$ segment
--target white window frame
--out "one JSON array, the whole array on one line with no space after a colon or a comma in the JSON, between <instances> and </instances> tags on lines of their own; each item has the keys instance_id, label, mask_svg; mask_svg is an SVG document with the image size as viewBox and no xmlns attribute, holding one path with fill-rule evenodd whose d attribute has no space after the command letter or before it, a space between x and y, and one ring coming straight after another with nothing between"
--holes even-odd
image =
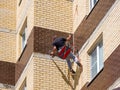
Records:
<instances>
[{"instance_id":1,"label":"white window frame","mask_svg":"<svg viewBox=\"0 0 120 90\"><path fill-rule=\"evenodd\" d=\"M103 44L102 41L99 44L97 44L93 51L91 52L90 57L91 57L91 79L94 79L96 75L98 74L102 69L104 67L104 63L103 63ZM96 56L97 58L96 59L98 59L96 60L96 63L95 63L94 65L92 64L92 54L93 54L93 52L96 50ZM94 70L93 68L94 68L94 66L95 64L97 64L97 69L94 69L98 71L93 75L93 71L92 70ZM102 52L101 53L102 53L102 56L100 57L100 49L102 49ZM101 43L102 44L102 48L100 48ZM100 66L100 62L102 63ZM101 59L100 59L101 58Z\"/></svg>"},{"instance_id":2,"label":"white window frame","mask_svg":"<svg viewBox=\"0 0 120 90\"><path fill-rule=\"evenodd\" d=\"M95 5L98 1L99 0L90 0L90 12L92 10ZM94 2L95 2L95 3L94 4Z\"/></svg>"}]
</instances>

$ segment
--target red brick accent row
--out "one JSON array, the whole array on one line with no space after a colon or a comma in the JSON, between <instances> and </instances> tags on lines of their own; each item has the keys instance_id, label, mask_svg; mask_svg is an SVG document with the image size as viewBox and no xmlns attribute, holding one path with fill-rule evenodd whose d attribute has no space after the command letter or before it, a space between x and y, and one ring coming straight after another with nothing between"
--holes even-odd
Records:
<instances>
[{"instance_id":1,"label":"red brick accent row","mask_svg":"<svg viewBox=\"0 0 120 90\"><path fill-rule=\"evenodd\" d=\"M0 61L0 83L6 84L15 85L15 63L6 62L2 61Z\"/></svg>"},{"instance_id":2,"label":"red brick accent row","mask_svg":"<svg viewBox=\"0 0 120 90\"><path fill-rule=\"evenodd\" d=\"M87 87L87 85L86 85L80 90L107 90L107 88L109 88L120 76L120 44L115 50L109 57L105 62L104 64L104 68L102 72L98 75L92 83Z\"/></svg>"},{"instance_id":3,"label":"red brick accent row","mask_svg":"<svg viewBox=\"0 0 120 90\"><path fill-rule=\"evenodd\" d=\"M57 31L43 28L37 27L35 27L34 30L35 33L34 34L35 38L34 36L34 52L40 52L45 54L49 53L47 52L52 49L52 41L54 36L57 35L57 37L62 37L66 38L69 34L64 32ZM71 39L71 43L72 45L72 41Z\"/></svg>"}]
</instances>

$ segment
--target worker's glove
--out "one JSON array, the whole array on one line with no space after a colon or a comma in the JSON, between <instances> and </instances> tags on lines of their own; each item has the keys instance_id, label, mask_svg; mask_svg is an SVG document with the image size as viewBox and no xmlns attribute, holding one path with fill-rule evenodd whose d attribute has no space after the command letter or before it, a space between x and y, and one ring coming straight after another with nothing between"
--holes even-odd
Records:
<instances>
[{"instance_id":1,"label":"worker's glove","mask_svg":"<svg viewBox=\"0 0 120 90\"><path fill-rule=\"evenodd\" d=\"M55 55L53 52L50 52L50 56L52 56L52 58L56 56Z\"/></svg>"}]
</instances>

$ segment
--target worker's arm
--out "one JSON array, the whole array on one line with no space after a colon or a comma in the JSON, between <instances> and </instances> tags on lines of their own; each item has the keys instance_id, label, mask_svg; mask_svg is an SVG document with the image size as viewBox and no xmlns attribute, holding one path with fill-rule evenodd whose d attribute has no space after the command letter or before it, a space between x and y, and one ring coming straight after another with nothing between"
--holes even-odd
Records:
<instances>
[{"instance_id":1,"label":"worker's arm","mask_svg":"<svg viewBox=\"0 0 120 90\"><path fill-rule=\"evenodd\" d=\"M67 41L71 41L69 40L73 37L72 36L70 33L69 35L66 39Z\"/></svg>"},{"instance_id":2,"label":"worker's arm","mask_svg":"<svg viewBox=\"0 0 120 90\"><path fill-rule=\"evenodd\" d=\"M53 49L50 54L53 58L54 57L57 50L56 46L54 46Z\"/></svg>"}]
</instances>

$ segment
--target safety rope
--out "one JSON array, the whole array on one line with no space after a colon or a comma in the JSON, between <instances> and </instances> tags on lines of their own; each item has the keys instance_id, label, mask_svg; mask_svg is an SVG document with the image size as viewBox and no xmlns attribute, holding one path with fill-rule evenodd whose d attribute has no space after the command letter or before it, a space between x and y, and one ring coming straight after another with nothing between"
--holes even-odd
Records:
<instances>
[{"instance_id":1,"label":"safety rope","mask_svg":"<svg viewBox=\"0 0 120 90\"><path fill-rule=\"evenodd\" d=\"M50 57L50 58L56 66L57 68L60 72L63 78L69 86L73 89L73 85L71 83L70 79L67 78L69 77L67 77L65 72L62 72L62 71L58 65L56 63L54 59ZM65 69L66 69L66 65L65 64ZM66 70L65 70L65 71L66 71Z\"/></svg>"}]
</instances>

